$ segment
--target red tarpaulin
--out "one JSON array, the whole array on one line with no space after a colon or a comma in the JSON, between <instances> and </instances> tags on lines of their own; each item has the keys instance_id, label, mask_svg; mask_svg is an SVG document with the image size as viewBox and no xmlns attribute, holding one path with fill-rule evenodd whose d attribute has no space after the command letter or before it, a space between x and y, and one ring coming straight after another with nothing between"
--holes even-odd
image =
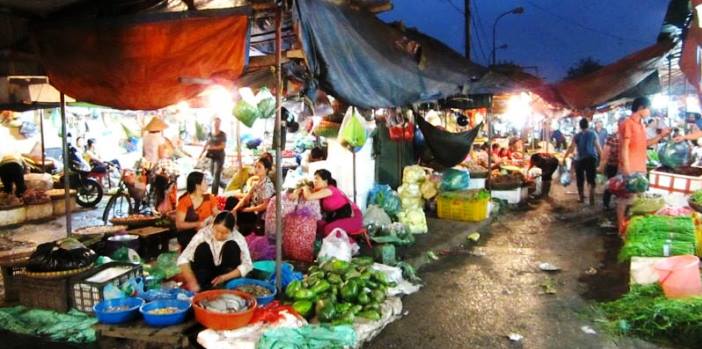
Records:
<instances>
[{"instance_id":1,"label":"red tarpaulin","mask_svg":"<svg viewBox=\"0 0 702 349\"><path fill-rule=\"evenodd\" d=\"M595 72L582 77L557 83L554 87L562 99L573 109L581 109L595 106L604 103L635 86L657 70L658 61L674 47L674 43L670 40L664 40L630 55Z\"/></svg>"},{"instance_id":2,"label":"red tarpaulin","mask_svg":"<svg viewBox=\"0 0 702 349\"><path fill-rule=\"evenodd\" d=\"M146 110L162 108L190 98L201 92L207 86L181 83L178 79L182 77L235 79L243 72L247 51L248 9L218 15L185 17L181 14L146 20L137 18L96 20L91 22L72 21L37 25L33 33L45 69L52 85L66 94L78 100L120 109L139 109Z\"/></svg>"}]
</instances>

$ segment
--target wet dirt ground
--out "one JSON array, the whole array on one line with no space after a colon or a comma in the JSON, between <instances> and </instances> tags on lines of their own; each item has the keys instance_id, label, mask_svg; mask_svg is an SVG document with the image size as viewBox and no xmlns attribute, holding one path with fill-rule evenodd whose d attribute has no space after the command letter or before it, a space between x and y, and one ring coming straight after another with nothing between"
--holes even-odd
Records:
<instances>
[{"instance_id":1,"label":"wet dirt ground","mask_svg":"<svg viewBox=\"0 0 702 349\"><path fill-rule=\"evenodd\" d=\"M555 202L542 202L517 212L513 211L497 219L484 233L476 246L456 248L420 272L425 285L419 292L403 298L406 316L390 325L366 347L370 349L393 348L661 348L659 346L631 338L614 338L600 332L588 312L596 301L616 299L628 289L628 266L616 263L616 254L621 243L613 229L600 228L601 221L610 215L600 208L578 204L573 195L568 195L558 189ZM557 272L543 272L539 267L540 262L548 262L562 269ZM512 333L524 338L513 342L507 337ZM590 326L597 334L585 333L582 326Z\"/></svg>"}]
</instances>

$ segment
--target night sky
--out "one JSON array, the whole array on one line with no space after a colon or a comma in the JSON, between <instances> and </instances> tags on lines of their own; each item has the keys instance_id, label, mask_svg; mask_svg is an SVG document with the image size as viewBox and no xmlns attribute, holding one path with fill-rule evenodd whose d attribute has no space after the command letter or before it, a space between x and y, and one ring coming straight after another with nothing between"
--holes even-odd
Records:
<instances>
[{"instance_id":1,"label":"night sky","mask_svg":"<svg viewBox=\"0 0 702 349\"><path fill-rule=\"evenodd\" d=\"M510 61L523 66L538 66L538 74L550 81L562 80L569 68L581 58L591 56L603 64L607 64L654 43L660 30L669 0L471 0L473 18L471 59L480 64L489 65L492 45L492 25L497 16L518 6L524 7L525 11L522 15L510 14L501 19L497 26L497 46L507 44L509 48L497 50L497 61ZM421 31L442 41L463 55L464 49L463 30L464 32L463 0L393 0L394 9L379 16L386 21L403 21L408 26L417 28ZM529 72L535 73L535 69L528 69Z\"/></svg>"}]
</instances>

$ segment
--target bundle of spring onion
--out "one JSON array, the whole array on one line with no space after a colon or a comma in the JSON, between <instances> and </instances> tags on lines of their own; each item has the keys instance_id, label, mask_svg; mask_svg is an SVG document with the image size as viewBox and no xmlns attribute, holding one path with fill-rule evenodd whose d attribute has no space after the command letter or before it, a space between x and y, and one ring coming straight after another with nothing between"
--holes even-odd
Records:
<instances>
[{"instance_id":1,"label":"bundle of spring onion","mask_svg":"<svg viewBox=\"0 0 702 349\"><path fill-rule=\"evenodd\" d=\"M651 285L633 285L629 293L617 300L596 306L600 316L598 320L603 329L611 333L621 335L635 335L651 340L667 340L690 348L697 347L702 343L702 297L692 297L680 299L666 299L658 283Z\"/></svg>"},{"instance_id":2,"label":"bundle of spring onion","mask_svg":"<svg viewBox=\"0 0 702 349\"><path fill-rule=\"evenodd\" d=\"M651 216L636 217L632 219L628 226L625 243L620 252L618 257L621 262L630 260L632 256L649 257L662 257L666 251L671 255L695 254L696 249L695 228L692 218L688 216L680 216L676 217L651 215Z\"/></svg>"}]
</instances>

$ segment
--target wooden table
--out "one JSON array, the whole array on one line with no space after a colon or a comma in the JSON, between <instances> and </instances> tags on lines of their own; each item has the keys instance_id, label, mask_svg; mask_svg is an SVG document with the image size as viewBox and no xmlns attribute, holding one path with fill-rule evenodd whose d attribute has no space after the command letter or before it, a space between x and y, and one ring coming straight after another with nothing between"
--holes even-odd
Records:
<instances>
[{"instance_id":1,"label":"wooden table","mask_svg":"<svg viewBox=\"0 0 702 349\"><path fill-rule=\"evenodd\" d=\"M168 244L172 234L170 227L164 227L148 226L150 227L145 227L128 230L126 233L139 236L141 241L139 253L144 260L155 258L161 253L168 251Z\"/></svg>"},{"instance_id":2,"label":"wooden table","mask_svg":"<svg viewBox=\"0 0 702 349\"><path fill-rule=\"evenodd\" d=\"M142 320L129 323L122 325L114 325L96 324L94 327L98 336L98 342L101 349L116 348L153 349L168 348L187 348L191 347L191 342L189 338L199 326L192 318L181 324L160 328L149 327Z\"/></svg>"}]
</instances>

